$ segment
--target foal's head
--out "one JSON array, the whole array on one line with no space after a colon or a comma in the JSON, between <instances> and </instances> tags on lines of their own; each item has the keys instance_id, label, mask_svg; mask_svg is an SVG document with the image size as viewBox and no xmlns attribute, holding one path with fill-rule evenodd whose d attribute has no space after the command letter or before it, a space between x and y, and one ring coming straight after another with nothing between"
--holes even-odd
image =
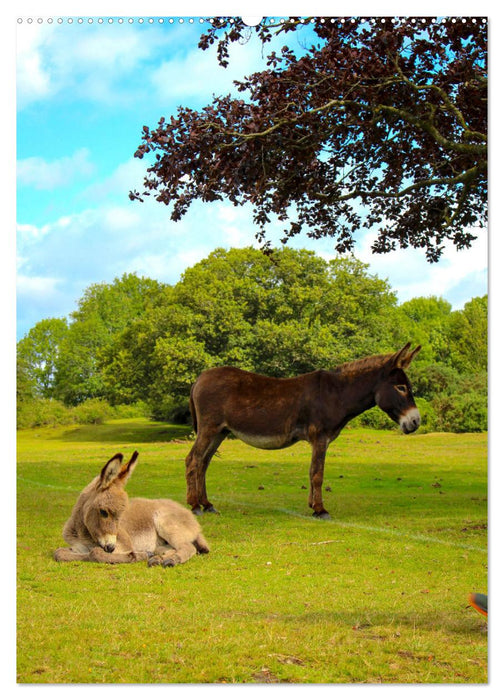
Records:
<instances>
[{"instance_id":1,"label":"foal's head","mask_svg":"<svg viewBox=\"0 0 504 700\"><path fill-rule=\"evenodd\" d=\"M393 420L398 423L403 432L407 434L415 431L421 423L421 418L413 397L410 381L407 377L404 370L408 368L412 360L422 347L416 347L412 352L408 351L412 343L408 343L399 351L388 359L384 367L375 395L376 404Z\"/></svg>"},{"instance_id":2,"label":"foal's head","mask_svg":"<svg viewBox=\"0 0 504 700\"><path fill-rule=\"evenodd\" d=\"M134 452L131 458L126 464L122 464L123 454L117 454L107 462L100 474L92 483L92 487L88 493L88 497L83 504L83 517L84 523L92 539L107 552L113 552L116 546L119 518L128 505L128 497L124 487L138 460L138 453Z\"/></svg>"}]
</instances>

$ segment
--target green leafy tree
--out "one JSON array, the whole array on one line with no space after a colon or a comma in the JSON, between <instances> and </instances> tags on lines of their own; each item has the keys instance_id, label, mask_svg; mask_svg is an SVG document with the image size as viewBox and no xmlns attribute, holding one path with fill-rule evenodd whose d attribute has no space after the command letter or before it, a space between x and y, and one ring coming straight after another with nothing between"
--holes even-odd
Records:
<instances>
[{"instance_id":1,"label":"green leafy tree","mask_svg":"<svg viewBox=\"0 0 504 700\"><path fill-rule=\"evenodd\" d=\"M470 373L487 370L488 364L488 297L486 296L474 298L465 304L463 309L452 314L449 325L450 347L450 363L461 373Z\"/></svg>"},{"instance_id":2,"label":"green leafy tree","mask_svg":"<svg viewBox=\"0 0 504 700\"><path fill-rule=\"evenodd\" d=\"M50 318L39 321L17 345L18 368L19 366L18 381L22 381L23 392L29 384L34 395L49 399L53 394L56 369L60 354L61 348L68 334L68 326L65 319L57 318Z\"/></svg>"},{"instance_id":3,"label":"green leafy tree","mask_svg":"<svg viewBox=\"0 0 504 700\"><path fill-rule=\"evenodd\" d=\"M150 389L149 401L152 408L152 413L155 418L189 419L188 401L191 386L195 379L202 371L215 365L215 358L206 351L203 344L193 337L184 338L170 337L160 338L156 344L153 360L158 369L156 379Z\"/></svg>"},{"instance_id":4,"label":"green leafy tree","mask_svg":"<svg viewBox=\"0 0 504 700\"><path fill-rule=\"evenodd\" d=\"M96 315L71 324L66 337L62 345L56 373L53 392L56 398L68 405L76 405L87 399L103 396L103 384L98 359L102 349L108 341L109 337L105 329Z\"/></svg>"},{"instance_id":5,"label":"green leafy tree","mask_svg":"<svg viewBox=\"0 0 504 700\"><path fill-rule=\"evenodd\" d=\"M106 396L106 385L104 381L103 370L104 362L110 362L110 356L107 351L113 343L114 338L143 315L163 286L154 280L139 277L133 274L126 274L110 284L96 284L89 287L85 292L76 310L71 315L71 322L66 336L61 346L54 383L54 395L69 405L75 405L87 399Z\"/></svg>"},{"instance_id":6,"label":"green leafy tree","mask_svg":"<svg viewBox=\"0 0 504 700\"><path fill-rule=\"evenodd\" d=\"M252 248L228 250L218 249L186 271L178 284L159 295L141 319L127 327L109 347L102 375L106 385L106 394L116 401L148 400L157 414L175 407L178 414L187 403L190 386L202 369L209 366L230 364L251 370L278 376L287 376L323 367L330 367L361 355L394 349L396 325L390 320L398 303L387 282L369 274L366 265L352 257L327 261L309 251L286 248L272 251L270 257Z\"/></svg>"},{"instance_id":7,"label":"green leafy tree","mask_svg":"<svg viewBox=\"0 0 504 700\"><path fill-rule=\"evenodd\" d=\"M126 273L111 283L92 284L85 291L78 303L78 307L71 315L72 323L93 319L101 324L107 334L111 335L122 330L133 320L141 316L149 304L150 300L157 294L162 287L160 283L150 278L140 277L133 273Z\"/></svg>"},{"instance_id":8,"label":"green leafy tree","mask_svg":"<svg viewBox=\"0 0 504 700\"><path fill-rule=\"evenodd\" d=\"M319 323L308 326L305 321L292 319L279 323L260 319L254 327L249 354L254 371L271 376L284 377L309 372L316 368L329 367L333 366L339 350L338 343L330 328Z\"/></svg>"},{"instance_id":9,"label":"green leafy tree","mask_svg":"<svg viewBox=\"0 0 504 700\"><path fill-rule=\"evenodd\" d=\"M451 309L450 303L440 297L430 296L428 297L417 297L401 304L400 310L406 320L407 333L414 343L422 344L422 352L419 360L423 363L448 362L450 351L449 328Z\"/></svg>"},{"instance_id":10,"label":"green leafy tree","mask_svg":"<svg viewBox=\"0 0 504 700\"><path fill-rule=\"evenodd\" d=\"M35 381L31 375L29 365L26 359L18 354L16 360L16 395L17 405L23 402L31 401L35 398L37 390Z\"/></svg>"},{"instance_id":11,"label":"green leafy tree","mask_svg":"<svg viewBox=\"0 0 504 700\"><path fill-rule=\"evenodd\" d=\"M159 377L160 368L155 359L155 350L157 341L168 333L176 337L183 337L189 333L192 326L190 311L174 302L173 287L163 286L152 298L144 313L139 318L132 320L122 332L115 335L113 340L101 353L102 376L106 398L113 404L126 404L152 399L152 389L156 388Z\"/></svg>"}]
</instances>

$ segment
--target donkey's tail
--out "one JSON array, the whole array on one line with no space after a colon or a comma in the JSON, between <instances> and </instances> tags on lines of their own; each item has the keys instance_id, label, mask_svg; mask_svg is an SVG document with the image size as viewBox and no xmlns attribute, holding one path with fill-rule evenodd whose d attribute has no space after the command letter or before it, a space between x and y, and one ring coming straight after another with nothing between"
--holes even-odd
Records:
<instances>
[{"instance_id":1,"label":"donkey's tail","mask_svg":"<svg viewBox=\"0 0 504 700\"><path fill-rule=\"evenodd\" d=\"M192 422L193 428L195 433L197 434L197 418L193 395L194 383L191 387L190 393L189 404Z\"/></svg>"}]
</instances>

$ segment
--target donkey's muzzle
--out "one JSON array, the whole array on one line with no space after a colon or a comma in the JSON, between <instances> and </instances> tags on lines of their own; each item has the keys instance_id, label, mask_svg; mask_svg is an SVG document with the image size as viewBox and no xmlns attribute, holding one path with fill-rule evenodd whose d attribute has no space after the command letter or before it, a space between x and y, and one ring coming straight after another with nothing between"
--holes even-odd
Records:
<instances>
[{"instance_id":1,"label":"donkey's muzzle","mask_svg":"<svg viewBox=\"0 0 504 700\"><path fill-rule=\"evenodd\" d=\"M110 553L112 553L113 552L115 548L115 544L113 543L108 543L103 547L105 552Z\"/></svg>"},{"instance_id":2,"label":"donkey's muzzle","mask_svg":"<svg viewBox=\"0 0 504 700\"><path fill-rule=\"evenodd\" d=\"M421 423L421 418L418 409L414 407L405 412L400 418L399 423L401 430L406 434L412 433L417 430Z\"/></svg>"}]
</instances>

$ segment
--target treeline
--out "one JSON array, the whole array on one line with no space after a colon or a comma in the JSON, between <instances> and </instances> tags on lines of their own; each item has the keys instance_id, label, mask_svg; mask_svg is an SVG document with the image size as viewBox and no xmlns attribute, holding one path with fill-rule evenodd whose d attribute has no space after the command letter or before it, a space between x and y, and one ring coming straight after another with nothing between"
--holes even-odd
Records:
<instances>
[{"instance_id":1,"label":"treeline","mask_svg":"<svg viewBox=\"0 0 504 700\"><path fill-rule=\"evenodd\" d=\"M98 422L109 416L144 414L158 420L187 421L189 388L200 372L209 367L228 364L274 376L290 376L320 368L327 368L368 355L395 351L408 340L423 347L409 372L426 431L481 431L487 429L487 297L473 298L461 311L452 311L449 302L437 297L418 297L400 305L388 282L368 273L368 266L351 256L326 260L307 250L280 249L268 256L252 248L218 250L187 270L175 286L127 273L110 284L94 284L87 289L69 320L57 318L43 319L18 343L17 365L18 428L66 422ZM358 419L363 424L386 429L394 425L382 412L375 408Z\"/></svg>"}]
</instances>

